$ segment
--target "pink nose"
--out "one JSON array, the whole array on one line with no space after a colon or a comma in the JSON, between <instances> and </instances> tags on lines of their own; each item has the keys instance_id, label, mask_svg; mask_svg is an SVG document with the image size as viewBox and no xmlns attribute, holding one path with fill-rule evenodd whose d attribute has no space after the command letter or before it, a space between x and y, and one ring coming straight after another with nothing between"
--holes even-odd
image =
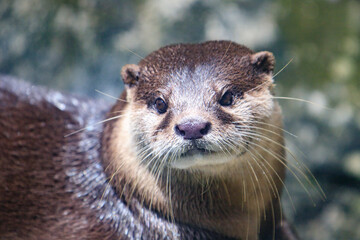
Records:
<instances>
[{"instance_id":1,"label":"pink nose","mask_svg":"<svg viewBox=\"0 0 360 240\"><path fill-rule=\"evenodd\" d=\"M181 136L185 139L191 140L201 138L210 132L211 124L210 122L205 122L190 120L188 121L183 123L175 126L175 133Z\"/></svg>"}]
</instances>

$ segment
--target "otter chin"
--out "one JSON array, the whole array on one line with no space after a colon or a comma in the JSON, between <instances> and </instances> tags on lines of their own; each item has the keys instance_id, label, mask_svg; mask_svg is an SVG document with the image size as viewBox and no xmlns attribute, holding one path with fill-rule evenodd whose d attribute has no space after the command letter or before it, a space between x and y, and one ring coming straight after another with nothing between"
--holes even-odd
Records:
<instances>
[{"instance_id":1,"label":"otter chin","mask_svg":"<svg viewBox=\"0 0 360 240\"><path fill-rule=\"evenodd\" d=\"M184 154L179 157L178 159L171 161L170 166L173 168L183 169L187 169L191 168L201 170L202 168L206 169L215 165L224 164L237 158L235 157L237 156L229 156L223 153L210 152L210 151L203 149L191 149Z\"/></svg>"},{"instance_id":2,"label":"otter chin","mask_svg":"<svg viewBox=\"0 0 360 240\"><path fill-rule=\"evenodd\" d=\"M151 53L136 64L125 65L120 72L126 89L112 107L37 87L6 77L0 77L0 183L0 238L9 239L233 239L261 240L270 239L297 239L282 213L280 198L284 182L286 163L281 110L273 95L273 74L275 59L272 53L265 51L255 52L244 46L230 41L211 41L197 44L176 44L163 47ZM86 126L103 123L99 130Z\"/></svg>"}]
</instances>

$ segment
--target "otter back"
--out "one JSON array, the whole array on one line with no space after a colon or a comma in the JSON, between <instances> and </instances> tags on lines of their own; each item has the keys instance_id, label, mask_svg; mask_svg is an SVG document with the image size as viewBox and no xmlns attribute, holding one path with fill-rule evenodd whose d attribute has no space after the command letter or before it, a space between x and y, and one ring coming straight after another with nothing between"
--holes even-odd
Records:
<instances>
[{"instance_id":1,"label":"otter back","mask_svg":"<svg viewBox=\"0 0 360 240\"><path fill-rule=\"evenodd\" d=\"M75 131L103 120L110 107L103 103L67 95L40 87L36 87L8 76L0 76L0 239L171 239L175 238L186 239L223 239L221 235L195 227L172 223L145 208L135 199L129 202L124 202L108 184L99 155L101 127L91 128L65 138L64 136Z\"/></svg>"}]
</instances>

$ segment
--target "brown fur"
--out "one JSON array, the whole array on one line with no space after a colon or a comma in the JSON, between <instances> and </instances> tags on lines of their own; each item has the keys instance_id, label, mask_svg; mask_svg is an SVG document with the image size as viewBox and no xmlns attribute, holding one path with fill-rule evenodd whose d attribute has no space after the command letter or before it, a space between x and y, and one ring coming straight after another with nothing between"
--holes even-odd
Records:
<instances>
[{"instance_id":1,"label":"brown fur","mask_svg":"<svg viewBox=\"0 0 360 240\"><path fill-rule=\"evenodd\" d=\"M114 185L125 198L135 197L141 199L147 207L151 207L165 217L174 217L176 221L211 230L232 237L244 239L257 239L258 230L263 240L273 236L280 239L280 206L279 201L284 175L285 163L276 159L264 149L269 149L283 160L284 154L282 132L278 129L282 127L281 112L277 103L272 107L267 105L271 100L270 92L272 85L270 76L274 68L274 59L271 53L267 52L254 53L245 47L234 43L224 41L222 42L208 42L200 44L180 44L162 48L140 61L139 65L126 65L121 72L126 86L126 95L121 98L127 101L114 106L111 112L121 111L125 115L115 121L105 124L105 136L111 136L103 140L103 158L108 169L107 174L115 178ZM253 117L262 117L262 121L275 127L266 126L262 133L273 140L258 142L265 148L256 150L263 156L258 163L252 162L249 166L243 162L251 162L251 156L246 156L221 165L195 167L187 170L168 168L165 164L159 176L150 172L152 168L157 168L157 159L150 167L143 164L137 155L134 143L135 131L143 132L142 122L151 122L156 125L154 118L147 119L148 112L154 112L151 105L158 96L169 99L169 111L160 118L158 126L153 134L154 139L168 138L169 143L173 141L173 124L185 117L187 114L200 115L210 118L214 126L213 131L220 131L219 134L226 134L217 125L230 125L236 118L228 109L218 108L214 110L218 119L214 119L211 114L207 114L202 111L190 110L181 115L182 109L178 110L178 99L171 100L176 88L183 88L184 93L194 89L188 89L184 84L178 85L174 81L183 81L175 75L185 73L187 77L184 81L194 81L196 69L205 66L210 68L212 80L207 83L214 89L229 88L237 94L244 94L244 98L254 107ZM137 123L134 129L130 127L135 119ZM266 131L278 134L269 136ZM145 133L141 138L148 138ZM110 113L109 117L117 116ZM266 169L266 175L261 173ZM171 187L171 195L168 194ZM264 167L259 166L272 165Z\"/></svg>"},{"instance_id":2,"label":"brown fur","mask_svg":"<svg viewBox=\"0 0 360 240\"><path fill-rule=\"evenodd\" d=\"M282 159L284 155L282 132L278 129L282 124L280 107L271 100L271 74L274 68L274 58L270 52L255 53L243 46L227 41L215 41L199 44L181 44L164 47L148 56L137 65L126 65L121 72L126 88L120 98L110 110L106 105L29 85L8 77L0 77L0 239L232 239L272 239L274 233L275 239L296 239L280 213L280 197L285 167L283 162L275 159L273 155L263 149L270 149ZM160 161L142 162L136 146L142 136L152 146L161 141L171 145L177 138L174 134L174 126L189 116L194 116L211 121L211 137L230 136L234 128L234 121L254 119L273 125L265 125L258 133L272 138L259 140L248 136L243 137L249 149L232 160L222 164L195 165L187 170L170 167L165 161L159 176L150 170L159 167ZM230 107L218 107L218 101L227 89L233 91L235 105ZM169 105L166 113L159 115L153 107L153 103L157 97L164 98ZM98 129L85 128L82 132L64 137L65 135L105 119L105 114L108 118L117 117ZM262 155L255 161L248 153L251 146L256 149L252 153ZM245 127L246 123L238 123L238 128ZM151 132L143 131L150 126ZM256 148L256 144L260 144L263 148ZM251 108L251 113L245 110Z\"/></svg>"},{"instance_id":3,"label":"brown fur","mask_svg":"<svg viewBox=\"0 0 360 240\"><path fill-rule=\"evenodd\" d=\"M87 126L103 120L109 108L106 104L76 97L39 87L35 87L11 77L0 76L0 239L28 240L103 239L119 240L128 239L221 239L225 237L207 230L179 224L174 224L143 207L136 198L124 200L120 198L109 184L102 165L100 155L100 137L102 133L102 128L88 129L64 138L64 136Z\"/></svg>"}]
</instances>

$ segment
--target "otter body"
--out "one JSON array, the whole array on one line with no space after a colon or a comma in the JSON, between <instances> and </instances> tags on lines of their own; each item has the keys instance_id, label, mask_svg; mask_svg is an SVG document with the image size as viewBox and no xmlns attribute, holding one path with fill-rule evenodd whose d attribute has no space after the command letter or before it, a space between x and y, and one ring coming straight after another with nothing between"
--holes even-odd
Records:
<instances>
[{"instance_id":1,"label":"otter body","mask_svg":"<svg viewBox=\"0 0 360 240\"><path fill-rule=\"evenodd\" d=\"M265 52L255 53L243 46L228 41L214 41L201 44L179 44L162 48L140 61L139 65L126 65L121 72L126 87L119 100L111 107L91 100L81 99L39 87L34 87L6 76L0 79L0 239L274 239L296 239L281 213L280 199L285 167L281 112L271 93L274 59L271 53ZM94 125L106 119L102 126ZM70 133L85 128L76 134Z\"/></svg>"},{"instance_id":2,"label":"otter body","mask_svg":"<svg viewBox=\"0 0 360 240\"><path fill-rule=\"evenodd\" d=\"M0 239L149 239L204 238L217 239L217 234L192 227L173 224L143 207L135 198L127 203L123 201L108 184L100 156L100 145L101 127L96 129L89 128L80 133L67 137L65 135L104 119L109 107L104 104L63 94L40 87L36 87L10 77L0 76L0 83L0 202Z\"/></svg>"}]
</instances>

